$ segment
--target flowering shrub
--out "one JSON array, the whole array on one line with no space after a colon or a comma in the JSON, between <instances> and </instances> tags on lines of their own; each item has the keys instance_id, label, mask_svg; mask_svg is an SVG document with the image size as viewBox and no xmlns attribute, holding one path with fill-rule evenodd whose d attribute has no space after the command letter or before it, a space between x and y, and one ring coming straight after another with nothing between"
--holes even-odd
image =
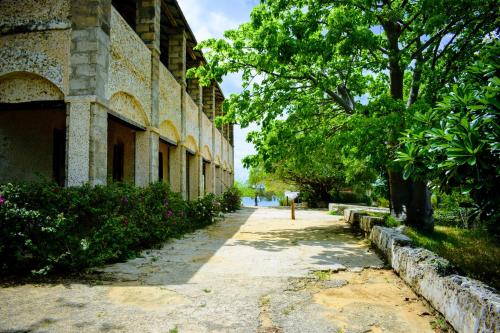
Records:
<instances>
[{"instance_id":1,"label":"flowering shrub","mask_svg":"<svg viewBox=\"0 0 500 333\"><path fill-rule=\"evenodd\" d=\"M173 237L178 237L187 232L212 224L223 206L227 207L225 194L218 199L212 194L190 202L183 200L179 194L172 192L168 186L162 183L156 183L142 189L125 183L115 183L107 186L62 188L52 183L25 183L16 185L10 184L0 185L0 273L44 273L51 271L71 270L76 271L84 268L127 259L137 255L140 250L156 246Z\"/></svg>"},{"instance_id":2,"label":"flowering shrub","mask_svg":"<svg viewBox=\"0 0 500 333\"><path fill-rule=\"evenodd\" d=\"M239 209L240 209L241 203L241 197L239 189L235 187L231 187L226 190L221 196L220 201L220 208L222 212L233 212Z\"/></svg>"}]
</instances>

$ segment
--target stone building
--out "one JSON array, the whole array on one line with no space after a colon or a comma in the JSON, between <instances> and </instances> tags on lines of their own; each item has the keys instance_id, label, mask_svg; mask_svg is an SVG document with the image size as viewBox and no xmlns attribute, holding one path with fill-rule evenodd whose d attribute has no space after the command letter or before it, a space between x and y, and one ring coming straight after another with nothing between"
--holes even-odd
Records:
<instances>
[{"instance_id":1,"label":"stone building","mask_svg":"<svg viewBox=\"0 0 500 333\"><path fill-rule=\"evenodd\" d=\"M215 81L210 87L201 87L196 79L186 79L186 70L205 62L203 54L194 49L197 42L176 0L1 0L0 5L0 182L41 178L51 178L67 186L77 186L85 183L104 184L109 180L134 182L139 187L158 180L170 183L172 188L191 199L209 192L220 193L233 183L233 126L225 125L217 128L213 122L215 117L222 114L223 93Z\"/></svg>"}]
</instances>

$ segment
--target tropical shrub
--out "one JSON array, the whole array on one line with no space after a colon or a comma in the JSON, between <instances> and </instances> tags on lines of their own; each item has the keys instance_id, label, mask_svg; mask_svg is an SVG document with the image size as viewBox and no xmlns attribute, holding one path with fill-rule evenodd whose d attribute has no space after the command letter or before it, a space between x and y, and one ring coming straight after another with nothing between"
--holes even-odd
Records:
<instances>
[{"instance_id":1,"label":"tropical shrub","mask_svg":"<svg viewBox=\"0 0 500 333\"><path fill-rule=\"evenodd\" d=\"M444 192L455 190L470 196L480 217L495 234L500 235L499 214L500 199L497 188L500 181L500 129L499 125L500 95L500 41L494 40L485 44L474 65L470 66L459 82L451 86L450 91L435 108L420 112L416 112L412 119L412 126L401 139L402 148L398 153L398 160L404 167L404 178L429 178L437 188Z\"/></svg>"},{"instance_id":2,"label":"tropical shrub","mask_svg":"<svg viewBox=\"0 0 500 333\"><path fill-rule=\"evenodd\" d=\"M211 194L199 199L187 202L177 193L172 192L167 184L155 183L145 188L141 188L125 183L113 183L106 186L89 186L64 188L52 183L0 184L0 273L9 274L33 272L38 273L67 270L74 271L115 261L124 260L137 255L140 250L156 246L169 239L208 225L214 222L220 211L220 206L234 208L233 194L225 194L218 198Z\"/></svg>"},{"instance_id":3,"label":"tropical shrub","mask_svg":"<svg viewBox=\"0 0 500 333\"><path fill-rule=\"evenodd\" d=\"M233 212L239 209L240 209L241 203L241 197L240 192L237 187L232 187L230 188L229 188L222 194L220 202L220 208L222 212Z\"/></svg>"}]
</instances>

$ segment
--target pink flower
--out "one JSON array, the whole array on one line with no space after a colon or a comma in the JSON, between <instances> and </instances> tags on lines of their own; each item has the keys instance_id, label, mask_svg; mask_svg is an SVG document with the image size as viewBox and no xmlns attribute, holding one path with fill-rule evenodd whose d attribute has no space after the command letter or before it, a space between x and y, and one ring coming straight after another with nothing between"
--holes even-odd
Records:
<instances>
[{"instance_id":1,"label":"pink flower","mask_svg":"<svg viewBox=\"0 0 500 333\"><path fill-rule=\"evenodd\" d=\"M165 216L165 218L169 219L171 216L172 218L173 212L170 210L169 210L164 214Z\"/></svg>"},{"instance_id":2,"label":"pink flower","mask_svg":"<svg viewBox=\"0 0 500 333\"><path fill-rule=\"evenodd\" d=\"M3 196L0 196L0 206L4 204L6 200Z\"/></svg>"}]
</instances>

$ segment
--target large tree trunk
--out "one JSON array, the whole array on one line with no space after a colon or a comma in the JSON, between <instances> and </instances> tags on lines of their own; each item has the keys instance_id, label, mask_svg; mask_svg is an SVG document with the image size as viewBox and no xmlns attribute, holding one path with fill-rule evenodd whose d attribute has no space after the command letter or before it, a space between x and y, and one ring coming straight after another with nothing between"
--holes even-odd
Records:
<instances>
[{"instance_id":1,"label":"large tree trunk","mask_svg":"<svg viewBox=\"0 0 500 333\"><path fill-rule=\"evenodd\" d=\"M405 220L406 216L407 203L409 198L409 188L407 182L403 178L401 173L393 170L388 170L388 180L390 199L390 206L391 214L396 217Z\"/></svg>"},{"instance_id":2,"label":"large tree trunk","mask_svg":"<svg viewBox=\"0 0 500 333\"><path fill-rule=\"evenodd\" d=\"M434 227L433 211L431 201L431 194L426 181L415 180L410 182L409 187L409 194L410 196L408 202L406 224L426 232L432 232Z\"/></svg>"},{"instance_id":3,"label":"large tree trunk","mask_svg":"<svg viewBox=\"0 0 500 333\"><path fill-rule=\"evenodd\" d=\"M420 181L404 180L400 171L389 170L390 205L392 215L404 219L406 224L423 231L432 231L433 227L432 206L431 207L430 194L426 182ZM396 100L403 100L404 74L400 61L399 46L400 26L395 22L384 22L383 26L386 32L391 53L389 57L390 88L391 96ZM420 78L420 64L418 64L414 78L417 88ZM411 99L417 100L418 90L411 89ZM394 148L397 143L395 142L391 144ZM402 125L401 129L396 131L404 130L404 125Z\"/></svg>"}]
</instances>

